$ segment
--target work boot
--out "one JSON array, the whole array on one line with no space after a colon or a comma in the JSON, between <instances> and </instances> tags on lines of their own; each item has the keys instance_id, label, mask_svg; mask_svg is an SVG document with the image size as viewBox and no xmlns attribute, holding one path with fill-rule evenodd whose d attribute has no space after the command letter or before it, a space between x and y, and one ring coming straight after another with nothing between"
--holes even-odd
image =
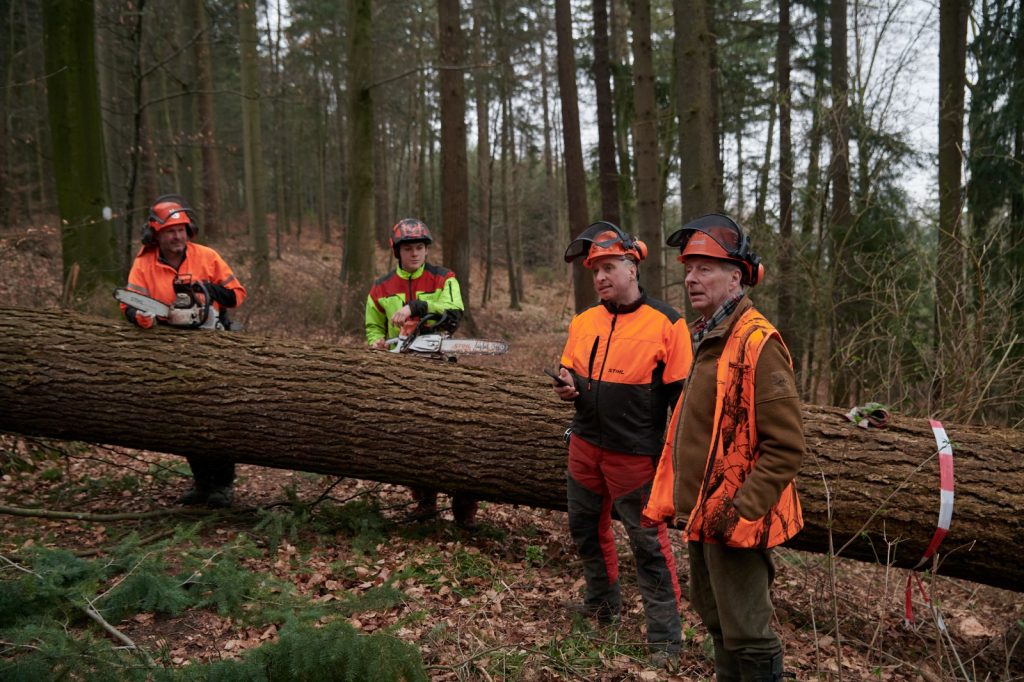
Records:
<instances>
[{"instance_id":1,"label":"work boot","mask_svg":"<svg viewBox=\"0 0 1024 682\"><path fill-rule=\"evenodd\" d=\"M680 666L679 651L678 644L674 647L663 642L652 642L647 646L649 647L648 662L649 666L656 669L663 669L669 672L677 672Z\"/></svg>"},{"instance_id":2,"label":"work boot","mask_svg":"<svg viewBox=\"0 0 1024 682\"><path fill-rule=\"evenodd\" d=\"M459 495L452 498L452 508L455 524L459 527L465 530L470 531L476 530L478 526L476 519L478 504L476 500Z\"/></svg>"},{"instance_id":3,"label":"work boot","mask_svg":"<svg viewBox=\"0 0 1024 682\"><path fill-rule=\"evenodd\" d=\"M714 648L715 672L715 678L717 682L740 682L741 678L741 665L740 661L735 654L725 649L724 643L721 639L713 638Z\"/></svg>"},{"instance_id":4,"label":"work boot","mask_svg":"<svg viewBox=\"0 0 1024 682\"><path fill-rule=\"evenodd\" d=\"M198 506L206 503L209 495L210 490L200 488L193 484L188 490L176 499L176 503L188 506Z\"/></svg>"},{"instance_id":5,"label":"work boot","mask_svg":"<svg viewBox=\"0 0 1024 682\"><path fill-rule=\"evenodd\" d=\"M231 506L233 499L233 489L230 487L219 487L211 490L205 501L207 506L211 508L227 508Z\"/></svg>"},{"instance_id":6,"label":"work boot","mask_svg":"<svg viewBox=\"0 0 1024 682\"><path fill-rule=\"evenodd\" d=\"M599 625L604 626L614 625L619 622L621 614L621 606L616 606L606 602L595 604L589 604L582 602L570 602L565 605L566 610L573 616L577 616L587 619L595 619Z\"/></svg>"},{"instance_id":7,"label":"work boot","mask_svg":"<svg viewBox=\"0 0 1024 682\"><path fill-rule=\"evenodd\" d=\"M738 679L744 682L781 682L785 678L795 679L795 674L783 672L783 656L781 651L773 655L755 658L739 657L739 663L740 675Z\"/></svg>"}]
</instances>

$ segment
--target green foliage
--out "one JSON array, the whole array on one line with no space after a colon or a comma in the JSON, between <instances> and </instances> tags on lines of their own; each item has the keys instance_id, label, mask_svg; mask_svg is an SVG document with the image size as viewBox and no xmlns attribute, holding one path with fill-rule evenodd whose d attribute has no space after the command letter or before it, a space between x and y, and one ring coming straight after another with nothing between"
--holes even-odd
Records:
<instances>
[{"instance_id":1,"label":"green foliage","mask_svg":"<svg viewBox=\"0 0 1024 682\"><path fill-rule=\"evenodd\" d=\"M371 611L383 611L398 605L403 604L406 600L406 594L388 584L384 584L371 589L361 594L351 596L338 604L336 610L346 617L360 612Z\"/></svg>"},{"instance_id":2,"label":"green foliage","mask_svg":"<svg viewBox=\"0 0 1024 682\"><path fill-rule=\"evenodd\" d=\"M160 566L153 562L148 562L129 575L113 589L106 596L100 604L104 617L111 621L116 622L134 613L149 612L177 615L192 602L179 581L165 574Z\"/></svg>"},{"instance_id":3,"label":"green foliage","mask_svg":"<svg viewBox=\"0 0 1024 682\"><path fill-rule=\"evenodd\" d=\"M284 511L269 509L259 509L257 513L259 520L252 530L253 534L261 535L266 543L271 554L276 553L282 539L287 538L293 544L297 541L299 529L304 521L290 511Z\"/></svg>"},{"instance_id":4,"label":"green foliage","mask_svg":"<svg viewBox=\"0 0 1024 682\"><path fill-rule=\"evenodd\" d=\"M373 554L377 546L385 541L386 520L381 513L376 500L359 499L342 505L324 505L316 518L317 529L323 532L340 532L351 538L351 546L354 551L363 554Z\"/></svg>"},{"instance_id":5,"label":"green foliage","mask_svg":"<svg viewBox=\"0 0 1024 682\"><path fill-rule=\"evenodd\" d=\"M545 556L543 548L537 545L531 545L533 544L527 546L525 560L527 564L539 567L544 565L545 561Z\"/></svg>"},{"instance_id":6,"label":"green foliage","mask_svg":"<svg viewBox=\"0 0 1024 682\"><path fill-rule=\"evenodd\" d=\"M33 572L7 573L0 582L0 633L24 619L33 622L52 611L60 611L67 606L68 596L76 596L93 587L99 579L101 571L96 565L75 557L67 551L40 549L34 550L28 557L33 567Z\"/></svg>"},{"instance_id":7,"label":"green foliage","mask_svg":"<svg viewBox=\"0 0 1024 682\"><path fill-rule=\"evenodd\" d=\"M416 648L387 635L361 635L347 623L338 621L321 628L303 624L289 623L281 632L279 641L248 652L241 661L221 661L207 665L195 665L172 671L162 671L154 676L154 680L170 682L193 680L224 682L243 682L281 680L309 682L348 680L415 681L428 679L421 659Z\"/></svg>"}]
</instances>

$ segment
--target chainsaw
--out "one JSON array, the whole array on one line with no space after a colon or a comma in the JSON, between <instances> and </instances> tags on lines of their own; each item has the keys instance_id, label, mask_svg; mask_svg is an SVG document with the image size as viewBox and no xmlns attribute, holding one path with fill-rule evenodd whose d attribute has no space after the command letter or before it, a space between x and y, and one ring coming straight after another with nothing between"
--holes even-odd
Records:
<instances>
[{"instance_id":1,"label":"chainsaw","mask_svg":"<svg viewBox=\"0 0 1024 682\"><path fill-rule=\"evenodd\" d=\"M454 361L456 355L468 354L483 355L499 355L507 352L508 346L506 342L472 339L455 339L450 337L450 333L454 328L454 323L447 314L429 313L418 320L410 320L404 325L400 336L385 340L385 347L392 353L414 353Z\"/></svg>"},{"instance_id":2,"label":"chainsaw","mask_svg":"<svg viewBox=\"0 0 1024 682\"><path fill-rule=\"evenodd\" d=\"M223 320L212 303L211 297L203 282L192 282L190 278L179 278L174 281L175 300L170 306L158 300L124 288L115 289L114 294L115 299L145 313L149 313L172 326L185 328L218 330L231 329L231 324L225 316Z\"/></svg>"}]
</instances>

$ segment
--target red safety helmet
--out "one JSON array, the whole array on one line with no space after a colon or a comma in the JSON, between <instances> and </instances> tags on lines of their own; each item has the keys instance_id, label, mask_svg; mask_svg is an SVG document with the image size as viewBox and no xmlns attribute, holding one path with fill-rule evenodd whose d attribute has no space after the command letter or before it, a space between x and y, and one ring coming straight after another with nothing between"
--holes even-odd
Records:
<instances>
[{"instance_id":1,"label":"red safety helmet","mask_svg":"<svg viewBox=\"0 0 1024 682\"><path fill-rule=\"evenodd\" d=\"M158 197L150 207L146 226L143 228L142 243L148 246L156 245L156 233L165 228L182 224L186 225L186 233L190 239L194 237L197 231L193 217L193 212L181 195L171 194Z\"/></svg>"},{"instance_id":2,"label":"red safety helmet","mask_svg":"<svg viewBox=\"0 0 1024 682\"><path fill-rule=\"evenodd\" d=\"M389 242L396 258L399 258L399 248L402 243L422 242L429 246L432 242L432 236L426 224L418 219L407 218L400 221L393 226L390 233Z\"/></svg>"},{"instance_id":3,"label":"red safety helmet","mask_svg":"<svg viewBox=\"0 0 1024 682\"><path fill-rule=\"evenodd\" d=\"M647 248L645 243L634 236L625 235L616 225L606 221L599 221L592 224L570 243L564 254L564 261L570 262L585 255L584 266L590 268L595 259L608 256L615 256L627 258L638 264L647 257Z\"/></svg>"},{"instance_id":4,"label":"red safety helmet","mask_svg":"<svg viewBox=\"0 0 1024 682\"><path fill-rule=\"evenodd\" d=\"M679 262L684 262L687 256L701 256L730 261L741 267L741 283L752 287L764 279L764 268L760 256L750 250L749 240L737 223L724 214L712 213L696 219L688 223L667 238L666 245L680 248Z\"/></svg>"}]
</instances>

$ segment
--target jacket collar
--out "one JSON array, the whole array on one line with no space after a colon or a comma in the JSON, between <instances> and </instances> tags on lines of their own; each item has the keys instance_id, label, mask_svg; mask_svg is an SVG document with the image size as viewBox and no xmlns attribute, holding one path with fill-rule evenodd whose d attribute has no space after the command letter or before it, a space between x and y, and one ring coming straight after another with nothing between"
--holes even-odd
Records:
<instances>
[{"instance_id":1,"label":"jacket collar","mask_svg":"<svg viewBox=\"0 0 1024 682\"><path fill-rule=\"evenodd\" d=\"M634 312L642 306L647 300L647 295L644 289L640 286L640 296L634 302L624 305L620 305L610 301L601 301L601 305L605 307L611 314L616 315L628 314Z\"/></svg>"},{"instance_id":2,"label":"jacket collar","mask_svg":"<svg viewBox=\"0 0 1024 682\"><path fill-rule=\"evenodd\" d=\"M396 273L400 278L410 280L419 278L423 273L427 265L426 260L423 265L415 271L411 273L406 271L399 265L396 266Z\"/></svg>"}]
</instances>

